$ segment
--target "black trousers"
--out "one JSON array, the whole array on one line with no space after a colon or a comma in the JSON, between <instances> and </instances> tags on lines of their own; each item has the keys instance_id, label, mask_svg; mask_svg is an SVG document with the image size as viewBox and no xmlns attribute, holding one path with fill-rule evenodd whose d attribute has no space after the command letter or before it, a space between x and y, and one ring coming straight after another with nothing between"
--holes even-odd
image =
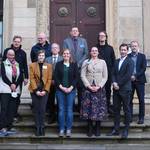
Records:
<instances>
[{"instance_id":1,"label":"black trousers","mask_svg":"<svg viewBox=\"0 0 150 150\"><path fill-rule=\"evenodd\" d=\"M106 96L107 100L107 108L109 109L110 108L110 104L111 94L111 78L109 76L108 79L105 85Z\"/></svg>"},{"instance_id":2,"label":"black trousers","mask_svg":"<svg viewBox=\"0 0 150 150\"><path fill-rule=\"evenodd\" d=\"M47 102L46 109L49 115L49 117L55 117L56 115L57 110L56 112L55 101L55 99L56 89L54 85L51 85L50 89L50 93L49 93Z\"/></svg>"},{"instance_id":3,"label":"black trousers","mask_svg":"<svg viewBox=\"0 0 150 150\"><path fill-rule=\"evenodd\" d=\"M48 93L45 94L47 95L40 97L42 96L38 96L34 93L31 93L32 102L33 106L34 120L35 118L35 124L37 128L42 127L42 128L44 127L45 115L47 101L48 97Z\"/></svg>"},{"instance_id":4,"label":"black trousers","mask_svg":"<svg viewBox=\"0 0 150 150\"><path fill-rule=\"evenodd\" d=\"M130 104L130 99L131 91L120 91L114 90L113 93L113 97L114 113L114 127L117 131L120 127L120 114L121 106L123 106L123 109L125 118L124 122L125 124L125 128L128 129L129 127L131 116L129 104Z\"/></svg>"},{"instance_id":5,"label":"black trousers","mask_svg":"<svg viewBox=\"0 0 150 150\"><path fill-rule=\"evenodd\" d=\"M16 101L18 100L18 96L17 98L12 98L10 93L6 94L8 93L4 94L2 92L1 97L1 107L0 122L0 128L6 128L10 129L12 128L13 120L15 114L16 106Z\"/></svg>"},{"instance_id":6,"label":"black trousers","mask_svg":"<svg viewBox=\"0 0 150 150\"><path fill-rule=\"evenodd\" d=\"M132 82L132 88L131 99L130 104L131 116L133 116L133 99L135 91L136 91L138 97L139 103L139 119L144 118L145 114L145 102L144 98L145 94L145 84L144 83Z\"/></svg>"}]
</instances>

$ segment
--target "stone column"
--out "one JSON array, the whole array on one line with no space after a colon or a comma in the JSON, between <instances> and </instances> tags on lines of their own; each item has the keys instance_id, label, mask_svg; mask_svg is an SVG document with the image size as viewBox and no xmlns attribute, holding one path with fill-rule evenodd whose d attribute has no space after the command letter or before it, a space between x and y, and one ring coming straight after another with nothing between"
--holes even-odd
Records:
<instances>
[{"instance_id":1,"label":"stone column","mask_svg":"<svg viewBox=\"0 0 150 150\"><path fill-rule=\"evenodd\" d=\"M108 34L108 41L114 48L116 55L118 55L118 42L119 44L118 39L119 39L118 36L118 19L119 21L118 16L118 0L106 0L106 30Z\"/></svg>"},{"instance_id":2,"label":"stone column","mask_svg":"<svg viewBox=\"0 0 150 150\"><path fill-rule=\"evenodd\" d=\"M49 29L50 29L49 25L49 21L50 17L49 12L50 0L37 0L37 22L36 20L37 24L37 30L36 32L37 34L41 32L45 32L49 39L49 31L50 33Z\"/></svg>"},{"instance_id":3,"label":"stone column","mask_svg":"<svg viewBox=\"0 0 150 150\"><path fill-rule=\"evenodd\" d=\"M3 29L3 48L9 47L7 46L10 45L12 37L13 36L12 33L13 17L13 12L12 14L13 10L13 0L4 0L4 4L3 15L3 26L4 24Z\"/></svg>"}]
</instances>

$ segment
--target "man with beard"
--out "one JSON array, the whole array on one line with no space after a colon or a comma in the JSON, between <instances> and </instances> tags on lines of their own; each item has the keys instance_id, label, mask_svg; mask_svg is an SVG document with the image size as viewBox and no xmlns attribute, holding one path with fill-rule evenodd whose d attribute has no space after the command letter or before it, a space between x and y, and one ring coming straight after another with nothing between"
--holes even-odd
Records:
<instances>
[{"instance_id":1,"label":"man with beard","mask_svg":"<svg viewBox=\"0 0 150 150\"><path fill-rule=\"evenodd\" d=\"M99 58L104 59L107 65L108 73L108 79L105 85L106 94L107 102L108 113L113 113L113 107L111 107L110 102L111 94L111 90L112 74L112 70L115 60L115 55L113 47L108 44L107 41L107 33L105 31L101 31L100 33L99 31L98 41L97 45L96 45L99 51Z\"/></svg>"}]
</instances>

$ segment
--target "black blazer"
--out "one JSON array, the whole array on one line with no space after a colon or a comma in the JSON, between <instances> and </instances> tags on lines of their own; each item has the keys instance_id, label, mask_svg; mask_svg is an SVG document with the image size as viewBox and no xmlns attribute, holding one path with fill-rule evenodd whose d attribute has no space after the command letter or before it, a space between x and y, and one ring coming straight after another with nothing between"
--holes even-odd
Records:
<instances>
[{"instance_id":1,"label":"black blazer","mask_svg":"<svg viewBox=\"0 0 150 150\"><path fill-rule=\"evenodd\" d=\"M63 83L63 79L64 67L63 61L59 61L61 62L56 63L54 74L54 81L57 89L58 87L59 89L59 85ZM69 72L69 76L68 74L69 80L69 86L70 86L72 85L75 89L76 87L76 86L78 79L78 68L77 63L70 63Z\"/></svg>"},{"instance_id":2,"label":"black blazer","mask_svg":"<svg viewBox=\"0 0 150 150\"><path fill-rule=\"evenodd\" d=\"M127 57L126 58L122 64L120 70L118 70L119 63L120 59L117 59L115 62L113 69L112 77L112 81L118 83L120 89L118 90L131 90L131 77L133 70L133 60L132 62L131 58Z\"/></svg>"},{"instance_id":3,"label":"black blazer","mask_svg":"<svg viewBox=\"0 0 150 150\"><path fill-rule=\"evenodd\" d=\"M136 75L135 73L136 81L138 81L140 83L146 83L146 78L145 74L147 62L146 64L146 58L144 54L140 53L139 52L137 56L136 69ZM128 56L131 58L132 57L132 53L131 52Z\"/></svg>"}]
</instances>

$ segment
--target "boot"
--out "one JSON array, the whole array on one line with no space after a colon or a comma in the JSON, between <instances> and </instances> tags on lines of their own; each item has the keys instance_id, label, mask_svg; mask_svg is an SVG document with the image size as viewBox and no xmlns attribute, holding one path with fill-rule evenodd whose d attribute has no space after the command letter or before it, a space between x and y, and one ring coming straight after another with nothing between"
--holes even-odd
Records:
<instances>
[{"instance_id":1,"label":"boot","mask_svg":"<svg viewBox=\"0 0 150 150\"><path fill-rule=\"evenodd\" d=\"M36 127L35 136L40 136L40 127Z\"/></svg>"},{"instance_id":2,"label":"boot","mask_svg":"<svg viewBox=\"0 0 150 150\"><path fill-rule=\"evenodd\" d=\"M40 134L41 136L45 136L45 129L46 128L42 127L40 129Z\"/></svg>"},{"instance_id":3,"label":"boot","mask_svg":"<svg viewBox=\"0 0 150 150\"><path fill-rule=\"evenodd\" d=\"M100 136L100 121L96 121L95 130L95 135L96 137Z\"/></svg>"},{"instance_id":4,"label":"boot","mask_svg":"<svg viewBox=\"0 0 150 150\"><path fill-rule=\"evenodd\" d=\"M93 131L93 124L92 120L88 120L88 124L87 135L88 137L92 137Z\"/></svg>"}]
</instances>

